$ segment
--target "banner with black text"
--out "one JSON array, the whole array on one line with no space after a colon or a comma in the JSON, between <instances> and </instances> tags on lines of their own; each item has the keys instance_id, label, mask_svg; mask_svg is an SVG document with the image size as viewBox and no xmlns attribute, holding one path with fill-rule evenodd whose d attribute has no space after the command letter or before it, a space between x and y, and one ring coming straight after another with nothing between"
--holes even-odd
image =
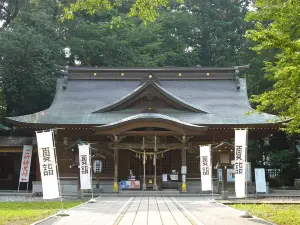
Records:
<instances>
[{"instance_id":1,"label":"banner with black text","mask_svg":"<svg viewBox=\"0 0 300 225\"><path fill-rule=\"evenodd\" d=\"M38 151L39 161L41 174L43 193L43 199L52 199L60 197L58 180L57 171L56 165L57 165L56 159L54 151L53 136L53 132L51 129L50 131L38 132L36 132Z\"/></svg>"},{"instance_id":2,"label":"banner with black text","mask_svg":"<svg viewBox=\"0 0 300 225\"><path fill-rule=\"evenodd\" d=\"M200 146L200 163L201 179L202 191L207 191L212 190L212 182L211 177L212 179L211 172L212 174L211 161L211 146L209 145L205 145L207 146Z\"/></svg>"},{"instance_id":3,"label":"banner with black text","mask_svg":"<svg viewBox=\"0 0 300 225\"><path fill-rule=\"evenodd\" d=\"M234 166L235 178L235 187L236 197L243 198L245 197L245 193L246 175L246 170L245 166L246 154L247 134L247 129L241 130L236 129L235 132L235 162Z\"/></svg>"},{"instance_id":4,"label":"banner with black text","mask_svg":"<svg viewBox=\"0 0 300 225\"><path fill-rule=\"evenodd\" d=\"M81 190L87 189L91 189L91 174L90 155L90 146L85 144L83 145L78 145L79 151L79 157L80 175Z\"/></svg>"}]
</instances>

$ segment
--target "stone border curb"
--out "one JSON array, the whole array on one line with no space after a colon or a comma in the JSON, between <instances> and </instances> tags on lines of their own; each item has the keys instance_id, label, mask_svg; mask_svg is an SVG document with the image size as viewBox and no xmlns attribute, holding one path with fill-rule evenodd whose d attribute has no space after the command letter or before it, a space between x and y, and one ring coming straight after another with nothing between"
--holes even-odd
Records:
<instances>
[{"instance_id":1,"label":"stone border curb","mask_svg":"<svg viewBox=\"0 0 300 225\"><path fill-rule=\"evenodd\" d=\"M32 225L37 225L54 217L58 214L57 213L52 215L51 215L43 219L36 222L29 224ZM66 210L65 209L66 213L68 211L84 205L90 202L88 201L90 200L87 201L83 203L73 207ZM103 196L100 196L94 199L98 200L97 199L102 197Z\"/></svg>"}]
</instances>

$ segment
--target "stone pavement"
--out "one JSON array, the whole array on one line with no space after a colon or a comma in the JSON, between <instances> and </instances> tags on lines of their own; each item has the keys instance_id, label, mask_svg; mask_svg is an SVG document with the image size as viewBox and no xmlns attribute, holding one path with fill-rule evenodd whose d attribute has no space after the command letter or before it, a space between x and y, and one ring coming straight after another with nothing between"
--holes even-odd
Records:
<instances>
[{"instance_id":1,"label":"stone pavement","mask_svg":"<svg viewBox=\"0 0 300 225\"><path fill-rule=\"evenodd\" d=\"M67 217L59 217L55 216L38 224L43 225L115 225L193 225L197 224L202 225L227 225L232 224L245 225L272 224L256 218L246 219L239 217L240 213L241 212L219 203L212 203L207 200L207 198L195 197L145 197L141 196L139 197L102 197L98 198L96 203L88 203L72 209L67 212L71 215Z\"/></svg>"}]
</instances>

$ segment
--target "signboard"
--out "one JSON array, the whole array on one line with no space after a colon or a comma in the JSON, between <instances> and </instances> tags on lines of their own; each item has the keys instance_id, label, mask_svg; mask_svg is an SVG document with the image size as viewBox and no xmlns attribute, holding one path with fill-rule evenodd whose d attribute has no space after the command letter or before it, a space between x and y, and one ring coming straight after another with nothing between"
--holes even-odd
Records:
<instances>
[{"instance_id":1,"label":"signboard","mask_svg":"<svg viewBox=\"0 0 300 225\"><path fill-rule=\"evenodd\" d=\"M43 193L43 199L52 199L60 197L59 194L58 179L57 174L57 170L56 168L57 164L54 152L53 137L53 132L52 130L50 131L40 132L36 132L37 139L38 151L39 161L41 174Z\"/></svg>"},{"instance_id":2,"label":"signboard","mask_svg":"<svg viewBox=\"0 0 300 225\"><path fill-rule=\"evenodd\" d=\"M246 168L245 174L247 182L251 182L252 180L251 166L251 162L246 162L245 168Z\"/></svg>"},{"instance_id":3,"label":"signboard","mask_svg":"<svg viewBox=\"0 0 300 225\"><path fill-rule=\"evenodd\" d=\"M140 189L140 181L138 180L133 181L123 180L124 181L120 181L120 188L123 189Z\"/></svg>"},{"instance_id":4,"label":"signboard","mask_svg":"<svg viewBox=\"0 0 300 225\"><path fill-rule=\"evenodd\" d=\"M79 153L79 159L80 177L81 190L87 189L91 189L91 174L90 155L90 149L89 151L90 146L85 144L83 145L78 145Z\"/></svg>"},{"instance_id":5,"label":"signboard","mask_svg":"<svg viewBox=\"0 0 300 225\"><path fill-rule=\"evenodd\" d=\"M201 179L202 191L205 191L212 190L212 184L211 175L212 171L211 164L211 154L210 156L211 149L210 145L205 145L207 146L200 146L200 163Z\"/></svg>"},{"instance_id":6,"label":"signboard","mask_svg":"<svg viewBox=\"0 0 300 225\"><path fill-rule=\"evenodd\" d=\"M178 180L178 174L170 174L170 179L173 180Z\"/></svg>"},{"instance_id":7,"label":"signboard","mask_svg":"<svg viewBox=\"0 0 300 225\"><path fill-rule=\"evenodd\" d=\"M234 175L235 170L233 169L227 169L227 182L234 182L235 180L235 173Z\"/></svg>"},{"instance_id":8,"label":"signboard","mask_svg":"<svg viewBox=\"0 0 300 225\"><path fill-rule=\"evenodd\" d=\"M228 168L227 171L227 182L235 182L235 169L233 168ZM246 164L246 177L248 182L251 182L252 181L251 174L251 164L252 163L248 162ZM221 181L222 181L222 168L218 168L218 180Z\"/></svg>"},{"instance_id":9,"label":"signboard","mask_svg":"<svg viewBox=\"0 0 300 225\"><path fill-rule=\"evenodd\" d=\"M29 182L29 178L31 163L32 154L32 150L33 146L31 145L24 145L23 147L23 151L21 165L20 173L19 182Z\"/></svg>"},{"instance_id":10,"label":"signboard","mask_svg":"<svg viewBox=\"0 0 300 225\"><path fill-rule=\"evenodd\" d=\"M247 134L247 130L235 130L235 162L234 166L235 174L235 187L236 197L242 198L245 197L245 187L246 173L245 164L246 148Z\"/></svg>"},{"instance_id":11,"label":"signboard","mask_svg":"<svg viewBox=\"0 0 300 225\"><path fill-rule=\"evenodd\" d=\"M257 194L259 192L267 193L266 186L265 169L263 168L255 168L255 178L256 186L256 190Z\"/></svg>"},{"instance_id":12,"label":"signboard","mask_svg":"<svg viewBox=\"0 0 300 225\"><path fill-rule=\"evenodd\" d=\"M218 172L218 181L222 181L223 180L222 177L222 168L218 168L217 172L218 170L217 174Z\"/></svg>"},{"instance_id":13,"label":"signboard","mask_svg":"<svg viewBox=\"0 0 300 225\"><path fill-rule=\"evenodd\" d=\"M167 181L167 174L162 174L162 181L165 182Z\"/></svg>"}]
</instances>

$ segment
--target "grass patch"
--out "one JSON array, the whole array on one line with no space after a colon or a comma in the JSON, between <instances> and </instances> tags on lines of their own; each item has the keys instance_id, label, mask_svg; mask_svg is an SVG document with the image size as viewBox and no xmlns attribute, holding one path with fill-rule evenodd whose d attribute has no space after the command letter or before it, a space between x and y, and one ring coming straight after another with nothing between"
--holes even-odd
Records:
<instances>
[{"instance_id":1,"label":"grass patch","mask_svg":"<svg viewBox=\"0 0 300 225\"><path fill-rule=\"evenodd\" d=\"M0 225L26 225L31 223L42 219L53 214L54 214L60 210L60 202L0 202ZM75 206L83 202L77 202L64 202L64 208L67 209Z\"/></svg>"},{"instance_id":2,"label":"grass patch","mask_svg":"<svg viewBox=\"0 0 300 225\"><path fill-rule=\"evenodd\" d=\"M235 205L231 205L231 207L241 210L246 210L251 214L253 215L280 225L300 225L300 205L292 204L285 205L277 204L233 204Z\"/></svg>"}]
</instances>

